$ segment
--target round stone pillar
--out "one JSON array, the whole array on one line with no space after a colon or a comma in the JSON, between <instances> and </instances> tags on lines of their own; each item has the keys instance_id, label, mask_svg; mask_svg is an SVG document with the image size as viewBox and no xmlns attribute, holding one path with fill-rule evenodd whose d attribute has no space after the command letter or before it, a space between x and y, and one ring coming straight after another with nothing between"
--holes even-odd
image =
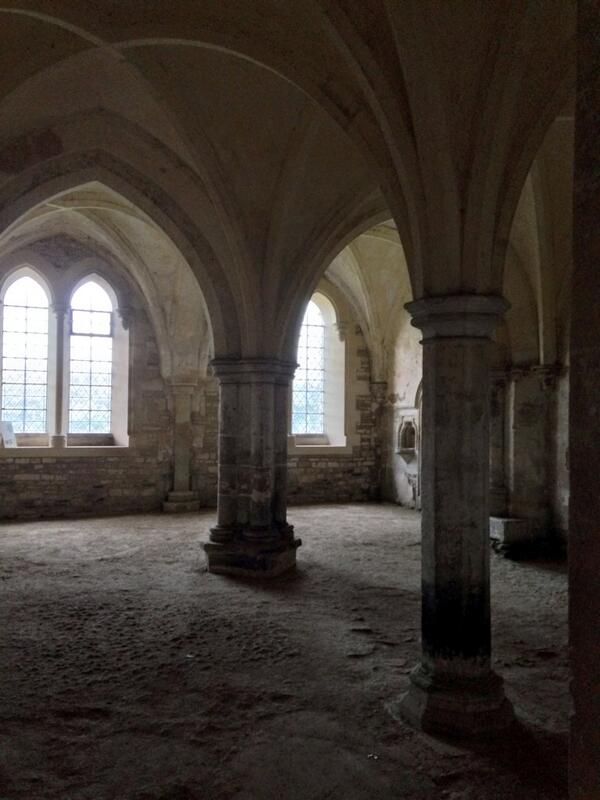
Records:
<instances>
[{"instance_id":1,"label":"round stone pillar","mask_svg":"<svg viewBox=\"0 0 600 800\"><path fill-rule=\"evenodd\" d=\"M490 337L508 303L497 296L471 296L432 297L406 304L413 318L412 324L423 331L422 490L422 654L420 665L411 673L411 689L392 707L395 713L427 732L465 736L501 729L512 721L511 707L504 695L501 679L491 670L490 584L489 573L489 501Z\"/></svg>"},{"instance_id":2,"label":"round stone pillar","mask_svg":"<svg viewBox=\"0 0 600 800\"><path fill-rule=\"evenodd\" d=\"M492 373L491 386L490 452L490 516L505 516L507 511L506 463L506 420L507 416L506 399L508 378L505 371L496 371Z\"/></svg>"},{"instance_id":3,"label":"round stone pillar","mask_svg":"<svg viewBox=\"0 0 600 800\"><path fill-rule=\"evenodd\" d=\"M286 516L288 395L290 383L296 364L275 359L258 358L216 359L211 364L220 384L217 526L211 530L209 542L204 545L209 572L239 574L260 577L272 577L294 567L300 540L294 539L292 526L288 525Z\"/></svg>"}]
</instances>

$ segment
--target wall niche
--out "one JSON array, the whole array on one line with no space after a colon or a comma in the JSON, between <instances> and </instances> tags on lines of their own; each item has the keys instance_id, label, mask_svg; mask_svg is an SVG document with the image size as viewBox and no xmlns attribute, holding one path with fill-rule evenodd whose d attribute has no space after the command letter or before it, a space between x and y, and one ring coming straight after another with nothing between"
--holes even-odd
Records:
<instances>
[{"instance_id":1,"label":"wall niche","mask_svg":"<svg viewBox=\"0 0 600 800\"><path fill-rule=\"evenodd\" d=\"M399 426L397 440L397 452L407 464L415 459L417 454L417 429L414 417L403 417Z\"/></svg>"}]
</instances>

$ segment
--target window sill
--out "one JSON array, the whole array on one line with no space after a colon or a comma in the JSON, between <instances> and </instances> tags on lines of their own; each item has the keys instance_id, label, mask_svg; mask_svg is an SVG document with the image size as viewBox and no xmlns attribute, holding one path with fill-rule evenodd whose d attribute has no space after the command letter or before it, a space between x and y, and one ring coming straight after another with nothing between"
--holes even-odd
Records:
<instances>
[{"instance_id":1,"label":"window sill","mask_svg":"<svg viewBox=\"0 0 600 800\"><path fill-rule=\"evenodd\" d=\"M35 446L25 446L10 448L8 447L0 448L0 459L13 458L60 458L89 457L124 456L130 451L129 447L112 445L106 446L102 445L94 446L71 446L65 447Z\"/></svg>"},{"instance_id":2,"label":"window sill","mask_svg":"<svg viewBox=\"0 0 600 800\"><path fill-rule=\"evenodd\" d=\"M329 437L325 434L292 434L288 437L292 439L297 446L330 446L330 442Z\"/></svg>"},{"instance_id":3,"label":"window sill","mask_svg":"<svg viewBox=\"0 0 600 800\"><path fill-rule=\"evenodd\" d=\"M353 451L353 445L348 443L342 444L310 443L302 443L302 437L291 435L288 438L288 455L293 456L313 456L352 455Z\"/></svg>"}]
</instances>

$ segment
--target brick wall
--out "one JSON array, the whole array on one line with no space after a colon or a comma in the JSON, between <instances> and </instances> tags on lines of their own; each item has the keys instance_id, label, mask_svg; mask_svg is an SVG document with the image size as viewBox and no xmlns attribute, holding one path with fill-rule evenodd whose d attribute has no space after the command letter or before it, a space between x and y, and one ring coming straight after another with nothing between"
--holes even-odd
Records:
<instances>
[{"instance_id":1,"label":"brick wall","mask_svg":"<svg viewBox=\"0 0 600 800\"><path fill-rule=\"evenodd\" d=\"M335 502L346 502L376 500L380 495L381 445L380 429L382 402L385 392L385 384L371 383L370 357L360 328L357 324L348 334L347 351L346 391L349 395L347 406L348 416L346 427L347 439L352 448L350 453L310 455L296 454L289 456L288 497L290 503Z\"/></svg>"},{"instance_id":2,"label":"brick wall","mask_svg":"<svg viewBox=\"0 0 600 800\"><path fill-rule=\"evenodd\" d=\"M98 515L148 511L159 508L165 495L169 477L168 461L158 461L152 452L136 451L125 456L49 458L7 458L0 461L0 481L1 515L3 519Z\"/></svg>"},{"instance_id":3,"label":"brick wall","mask_svg":"<svg viewBox=\"0 0 600 800\"><path fill-rule=\"evenodd\" d=\"M160 374L157 345L151 325L143 312L138 312L130 333L130 446L127 450L93 456L63 457L33 455L25 458L23 447L18 457L0 457L0 519L120 514L159 510L171 486L172 468L173 419L167 386ZM371 384L369 356L360 327L348 333L347 354L348 361L347 376L348 408L347 433L351 451L343 454L289 455L289 503L364 501L378 499L380 476L380 415L383 384ZM193 398L192 422L192 487L197 491L203 506L215 508L217 495L218 388L216 379L208 379L199 386Z\"/></svg>"},{"instance_id":4,"label":"brick wall","mask_svg":"<svg viewBox=\"0 0 600 800\"><path fill-rule=\"evenodd\" d=\"M218 407L219 401L218 384L216 379L210 379L196 394L192 416L193 442L192 462L191 466L192 476L192 487L198 494L202 505L208 507L216 507L217 499L217 480L218 470L217 466L218 450Z\"/></svg>"},{"instance_id":5,"label":"brick wall","mask_svg":"<svg viewBox=\"0 0 600 800\"><path fill-rule=\"evenodd\" d=\"M21 449L17 457L0 457L0 519L116 514L159 509L169 488L171 468L172 421L165 384L160 374L158 353L152 328L145 314L139 311L130 332L130 447L124 451L82 457L24 456L25 448Z\"/></svg>"}]
</instances>

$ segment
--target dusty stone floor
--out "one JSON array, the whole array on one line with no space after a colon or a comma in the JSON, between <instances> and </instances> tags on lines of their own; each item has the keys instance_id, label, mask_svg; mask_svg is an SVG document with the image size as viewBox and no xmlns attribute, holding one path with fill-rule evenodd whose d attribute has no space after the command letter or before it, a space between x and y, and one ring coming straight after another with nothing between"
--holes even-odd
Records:
<instances>
[{"instance_id":1,"label":"dusty stone floor","mask_svg":"<svg viewBox=\"0 0 600 800\"><path fill-rule=\"evenodd\" d=\"M438 742L391 719L384 705L404 689L419 652L419 515L391 505L328 506L293 508L289 516L303 542L297 575L265 585L206 574L199 546L215 516L211 513L173 517L158 515L4 525L0 530L1 653L0 658L0 800L234 800L383 800L405 798L469 800L539 800L565 797L567 698L566 633L566 581L564 564L511 562L492 554L495 659L523 722L499 741L469 746Z\"/></svg>"}]
</instances>

